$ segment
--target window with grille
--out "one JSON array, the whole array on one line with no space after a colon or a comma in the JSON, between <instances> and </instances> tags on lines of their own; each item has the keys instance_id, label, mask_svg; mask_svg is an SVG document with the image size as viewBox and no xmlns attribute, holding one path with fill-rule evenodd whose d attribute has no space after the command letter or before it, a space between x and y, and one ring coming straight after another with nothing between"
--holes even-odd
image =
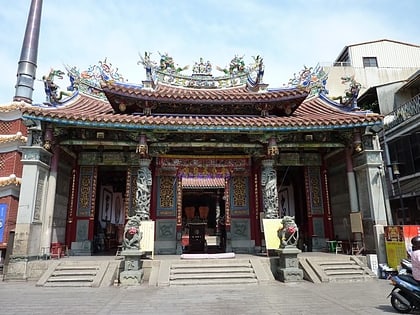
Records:
<instances>
[{"instance_id":1,"label":"window with grille","mask_svg":"<svg viewBox=\"0 0 420 315\"><path fill-rule=\"evenodd\" d=\"M378 67L377 60L377 58L375 57L363 57L363 66L366 67Z\"/></svg>"},{"instance_id":2,"label":"window with grille","mask_svg":"<svg viewBox=\"0 0 420 315\"><path fill-rule=\"evenodd\" d=\"M420 171L420 161L419 150L420 148L418 142L420 140L416 133L413 135L406 135L399 138L395 141L388 143L388 145L390 156L390 162L399 162L399 168L401 176L405 176L413 174Z\"/></svg>"}]
</instances>

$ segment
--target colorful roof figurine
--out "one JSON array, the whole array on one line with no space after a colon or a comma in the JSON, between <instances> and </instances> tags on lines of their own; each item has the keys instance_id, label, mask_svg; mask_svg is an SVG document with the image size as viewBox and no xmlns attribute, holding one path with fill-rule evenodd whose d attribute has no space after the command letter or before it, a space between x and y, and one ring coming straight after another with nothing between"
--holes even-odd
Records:
<instances>
[{"instance_id":1,"label":"colorful roof figurine","mask_svg":"<svg viewBox=\"0 0 420 315\"><path fill-rule=\"evenodd\" d=\"M202 58L193 65L191 75L182 74L189 66L179 67L175 65L173 58L166 53L161 55L160 63L152 61L150 55L147 51L138 63L142 64L146 70L146 76L147 80L143 81L143 85L132 85L111 80L103 80L101 86L115 113L122 113L142 115L161 114L181 114L208 115L222 113L228 115L236 114L241 115L263 115L273 114L279 116L290 116L307 96L309 92L303 88L295 88L276 90L268 90L267 85L262 83L263 71L263 61L260 56L256 56L251 64L246 67L242 57L235 56L226 68L216 67L223 75L215 77L212 74L213 67L210 61L206 61Z\"/></svg>"},{"instance_id":2,"label":"colorful roof figurine","mask_svg":"<svg viewBox=\"0 0 420 315\"><path fill-rule=\"evenodd\" d=\"M126 83L120 74L106 60L86 71L80 72L74 67L66 67L71 81L71 88L74 92L63 101L52 106L44 104L37 106L25 107L23 116L67 125L112 128L181 130L200 126L200 130L217 131L263 131L298 130L303 128L307 130L348 128L382 124L382 116L370 112L356 111L326 98L325 83L327 75L321 67L306 68L290 82L290 88L269 89L263 81L264 66L261 56L254 57L250 65L246 67L242 57L235 56L227 67L215 67L222 75L216 77L212 75L213 65L202 58L193 65L191 75L183 74L190 66L179 67L168 54L160 54L161 58L159 62L152 61L149 53L145 53L138 63L143 65L146 71L146 79L139 85Z\"/></svg>"}]
</instances>

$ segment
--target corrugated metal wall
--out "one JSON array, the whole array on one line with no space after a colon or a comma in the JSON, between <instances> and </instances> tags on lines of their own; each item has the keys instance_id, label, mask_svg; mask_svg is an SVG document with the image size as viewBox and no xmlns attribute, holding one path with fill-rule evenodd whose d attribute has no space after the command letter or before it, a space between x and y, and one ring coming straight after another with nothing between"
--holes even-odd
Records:
<instances>
[{"instance_id":1,"label":"corrugated metal wall","mask_svg":"<svg viewBox=\"0 0 420 315\"><path fill-rule=\"evenodd\" d=\"M376 42L368 43L360 45L350 46L349 51L351 62L353 67L363 67L363 57L377 57L378 67L383 68L391 67L393 68L420 67L420 47L413 46L389 41L380 41Z\"/></svg>"}]
</instances>

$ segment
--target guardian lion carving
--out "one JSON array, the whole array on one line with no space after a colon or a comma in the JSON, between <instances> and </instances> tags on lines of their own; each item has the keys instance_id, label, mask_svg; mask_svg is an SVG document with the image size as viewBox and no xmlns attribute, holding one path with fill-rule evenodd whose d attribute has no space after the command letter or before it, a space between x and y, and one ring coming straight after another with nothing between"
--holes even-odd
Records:
<instances>
[{"instance_id":1,"label":"guardian lion carving","mask_svg":"<svg viewBox=\"0 0 420 315\"><path fill-rule=\"evenodd\" d=\"M281 221L281 225L279 229L278 230L278 236L280 240L280 248L292 247L296 247L298 240L299 237L298 228L294 220L294 217L290 216L284 216Z\"/></svg>"}]
</instances>

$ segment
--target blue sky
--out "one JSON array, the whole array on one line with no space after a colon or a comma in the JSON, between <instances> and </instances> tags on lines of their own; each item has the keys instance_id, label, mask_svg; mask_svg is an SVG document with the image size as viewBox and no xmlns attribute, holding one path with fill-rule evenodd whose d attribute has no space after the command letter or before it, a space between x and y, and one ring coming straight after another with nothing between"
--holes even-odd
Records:
<instances>
[{"instance_id":1,"label":"blue sky","mask_svg":"<svg viewBox=\"0 0 420 315\"><path fill-rule=\"evenodd\" d=\"M63 64L75 66L82 71L106 58L128 82L139 83L145 78L144 69L137 64L139 53L152 52L152 59L159 60L159 53L168 53L179 66L192 65L201 58L223 68L236 55L243 56L247 65L256 54L263 55L265 67L264 82L273 88L282 86L305 66L314 66L320 63L331 63L345 46L385 38L420 45L420 28L418 20L420 1L416 0L305 0L153 0L44 0L39 44L37 76L33 98L35 103L43 102L45 98L41 79L52 67L64 70ZM15 91L16 73L31 0L3 1L0 16L0 105L11 101ZM59 84L63 89L69 82L65 79ZM213 75L220 75L214 70Z\"/></svg>"}]
</instances>

